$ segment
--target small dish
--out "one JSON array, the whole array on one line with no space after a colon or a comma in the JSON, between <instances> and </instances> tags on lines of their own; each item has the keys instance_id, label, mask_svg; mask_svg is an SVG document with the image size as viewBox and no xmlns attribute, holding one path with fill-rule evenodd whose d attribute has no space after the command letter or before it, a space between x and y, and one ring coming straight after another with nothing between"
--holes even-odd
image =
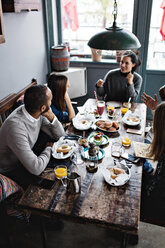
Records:
<instances>
[{"instance_id":1,"label":"small dish","mask_svg":"<svg viewBox=\"0 0 165 248\"><path fill-rule=\"evenodd\" d=\"M90 142L94 142L98 145L100 146L101 145L105 145L109 143L109 137L106 135L104 133L101 141L99 145L94 138L95 133L93 133L88 137L88 141Z\"/></svg>"},{"instance_id":2,"label":"small dish","mask_svg":"<svg viewBox=\"0 0 165 248\"><path fill-rule=\"evenodd\" d=\"M101 160L105 155L105 153L103 149L99 148L99 151L97 156L95 157L90 157L88 152L89 148L87 147L86 149L85 147L83 151L81 151L81 156L85 159L92 161L94 161Z\"/></svg>"}]
</instances>

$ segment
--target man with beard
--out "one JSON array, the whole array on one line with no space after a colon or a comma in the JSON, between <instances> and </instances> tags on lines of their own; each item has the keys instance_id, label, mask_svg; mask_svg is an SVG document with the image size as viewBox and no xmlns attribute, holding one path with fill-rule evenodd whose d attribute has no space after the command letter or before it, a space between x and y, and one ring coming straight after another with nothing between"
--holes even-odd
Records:
<instances>
[{"instance_id":1,"label":"man with beard","mask_svg":"<svg viewBox=\"0 0 165 248\"><path fill-rule=\"evenodd\" d=\"M62 136L66 134L61 124L57 119L51 110L50 105L51 105L52 95L51 90L47 87L42 85L38 85L30 88L26 90L24 98L24 104L13 111L5 121L0 129L0 173L7 176L15 181L25 189L29 184L34 182L35 178L42 173L47 166L50 160L53 143L51 142L47 142L45 147L38 156L36 155L33 150L35 144L38 138L39 134L41 130L55 140L58 140Z\"/></svg>"}]
</instances>

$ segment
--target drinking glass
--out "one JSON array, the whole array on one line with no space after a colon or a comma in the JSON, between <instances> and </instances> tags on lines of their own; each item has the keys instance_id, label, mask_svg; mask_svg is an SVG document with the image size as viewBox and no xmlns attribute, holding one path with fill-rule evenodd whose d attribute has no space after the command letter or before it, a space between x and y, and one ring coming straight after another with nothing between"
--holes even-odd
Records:
<instances>
[{"instance_id":1,"label":"drinking glass","mask_svg":"<svg viewBox=\"0 0 165 248\"><path fill-rule=\"evenodd\" d=\"M112 142L111 151L111 155L114 157L119 158L121 156L122 150L122 146L120 142Z\"/></svg>"},{"instance_id":2,"label":"drinking glass","mask_svg":"<svg viewBox=\"0 0 165 248\"><path fill-rule=\"evenodd\" d=\"M105 105L105 101L100 100L98 101L97 102L97 109L100 116L102 116L102 115L104 111Z\"/></svg>"},{"instance_id":3,"label":"drinking glass","mask_svg":"<svg viewBox=\"0 0 165 248\"><path fill-rule=\"evenodd\" d=\"M119 124L122 120L122 117L120 109L115 109L114 115L113 116L113 120L119 122Z\"/></svg>"},{"instance_id":4,"label":"drinking glass","mask_svg":"<svg viewBox=\"0 0 165 248\"><path fill-rule=\"evenodd\" d=\"M56 178L60 180L61 180L62 183L64 187L67 187L67 167L64 165L58 165L60 166L56 166L54 170Z\"/></svg>"},{"instance_id":5,"label":"drinking glass","mask_svg":"<svg viewBox=\"0 0 165 248\"><path fill-rule=\"evenodd\" d=\"M82 160L81 153L84 149L84 147L80 146L76 149L75 150L72 154L71 153L70 159L73 164L78 165L82 164L85 162Z\"/></svg>"}]
</instances>

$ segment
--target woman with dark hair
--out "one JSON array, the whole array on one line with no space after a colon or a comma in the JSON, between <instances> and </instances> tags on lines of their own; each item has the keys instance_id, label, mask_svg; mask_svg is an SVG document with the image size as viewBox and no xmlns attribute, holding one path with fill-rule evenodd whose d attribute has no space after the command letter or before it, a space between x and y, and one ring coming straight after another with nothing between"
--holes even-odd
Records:
<instances>
[{"instance_id":1,"label":"woman with dark hair","mask_svg":"<svg viewBox=\"0 0 165 248\"><path fill-rule=\"evenodd\" d=\"M70 86L69 82L66 76L62 75L57 75L53 74L49 77L48 82L48 86L51 90L53 95L51 107L53 112L61 123L67 123L71 121L75 116L75 112L72 105L70 98L68 94L68 89Z\"/></svg>"},{"instance_id":2,"label":"woman with dark hair","mask_svg":"<svg viewBox=\"0 0 165 248\"><path fill-rule=\"evenodd\" d=\"M120 69L115 69L108 72L105 77L104 80L100 79L97 81L96 86L96 91L98 95L104 97L106 102L107 101L114 101L127 102L130 97L131 97L131 102L135 102L139 94L141 87L142 83L142 79L140 75L139 74L135 72L140 65L141 64L140 60L136 54L131 51L127 51L122 55L120 63Z\"/></svg>"},{"instance_id":3,"label":"woman with dark hair","mask_svg":"<svg viewBox=\"0 0 165 248\"><path fill-rule=\"evenodd\" d=\"M165 131L164 127L165 113L165 102L161 102L163 103L159 104L155 111L153 123L153 132L154 136L151 144L150 151L150 157L152 157L154 161L158 161L158 163L154 174L151 175L143 174L142 199L141 203L142 207L142 212L141 214L144 218L148 215L154 217L152 216L159 217L163 217L165 221Z\"/></svg>"}]
</instances>

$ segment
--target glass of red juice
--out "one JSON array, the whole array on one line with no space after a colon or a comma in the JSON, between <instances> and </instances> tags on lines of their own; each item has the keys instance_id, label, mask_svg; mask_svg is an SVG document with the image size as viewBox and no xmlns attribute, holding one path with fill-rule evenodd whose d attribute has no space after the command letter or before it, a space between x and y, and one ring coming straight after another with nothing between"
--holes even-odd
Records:
<instances>
[{"instance_id":1,"label":"glass of red juice","mask_svg":"<svg viewBox=\"0 0 165 248\"><path fill-rule=\"evenodd\" d=\"M105 101L99 100L97 103L97 109L100 116L103 114L105 106Z\"/></svg>"}]
</instances>

